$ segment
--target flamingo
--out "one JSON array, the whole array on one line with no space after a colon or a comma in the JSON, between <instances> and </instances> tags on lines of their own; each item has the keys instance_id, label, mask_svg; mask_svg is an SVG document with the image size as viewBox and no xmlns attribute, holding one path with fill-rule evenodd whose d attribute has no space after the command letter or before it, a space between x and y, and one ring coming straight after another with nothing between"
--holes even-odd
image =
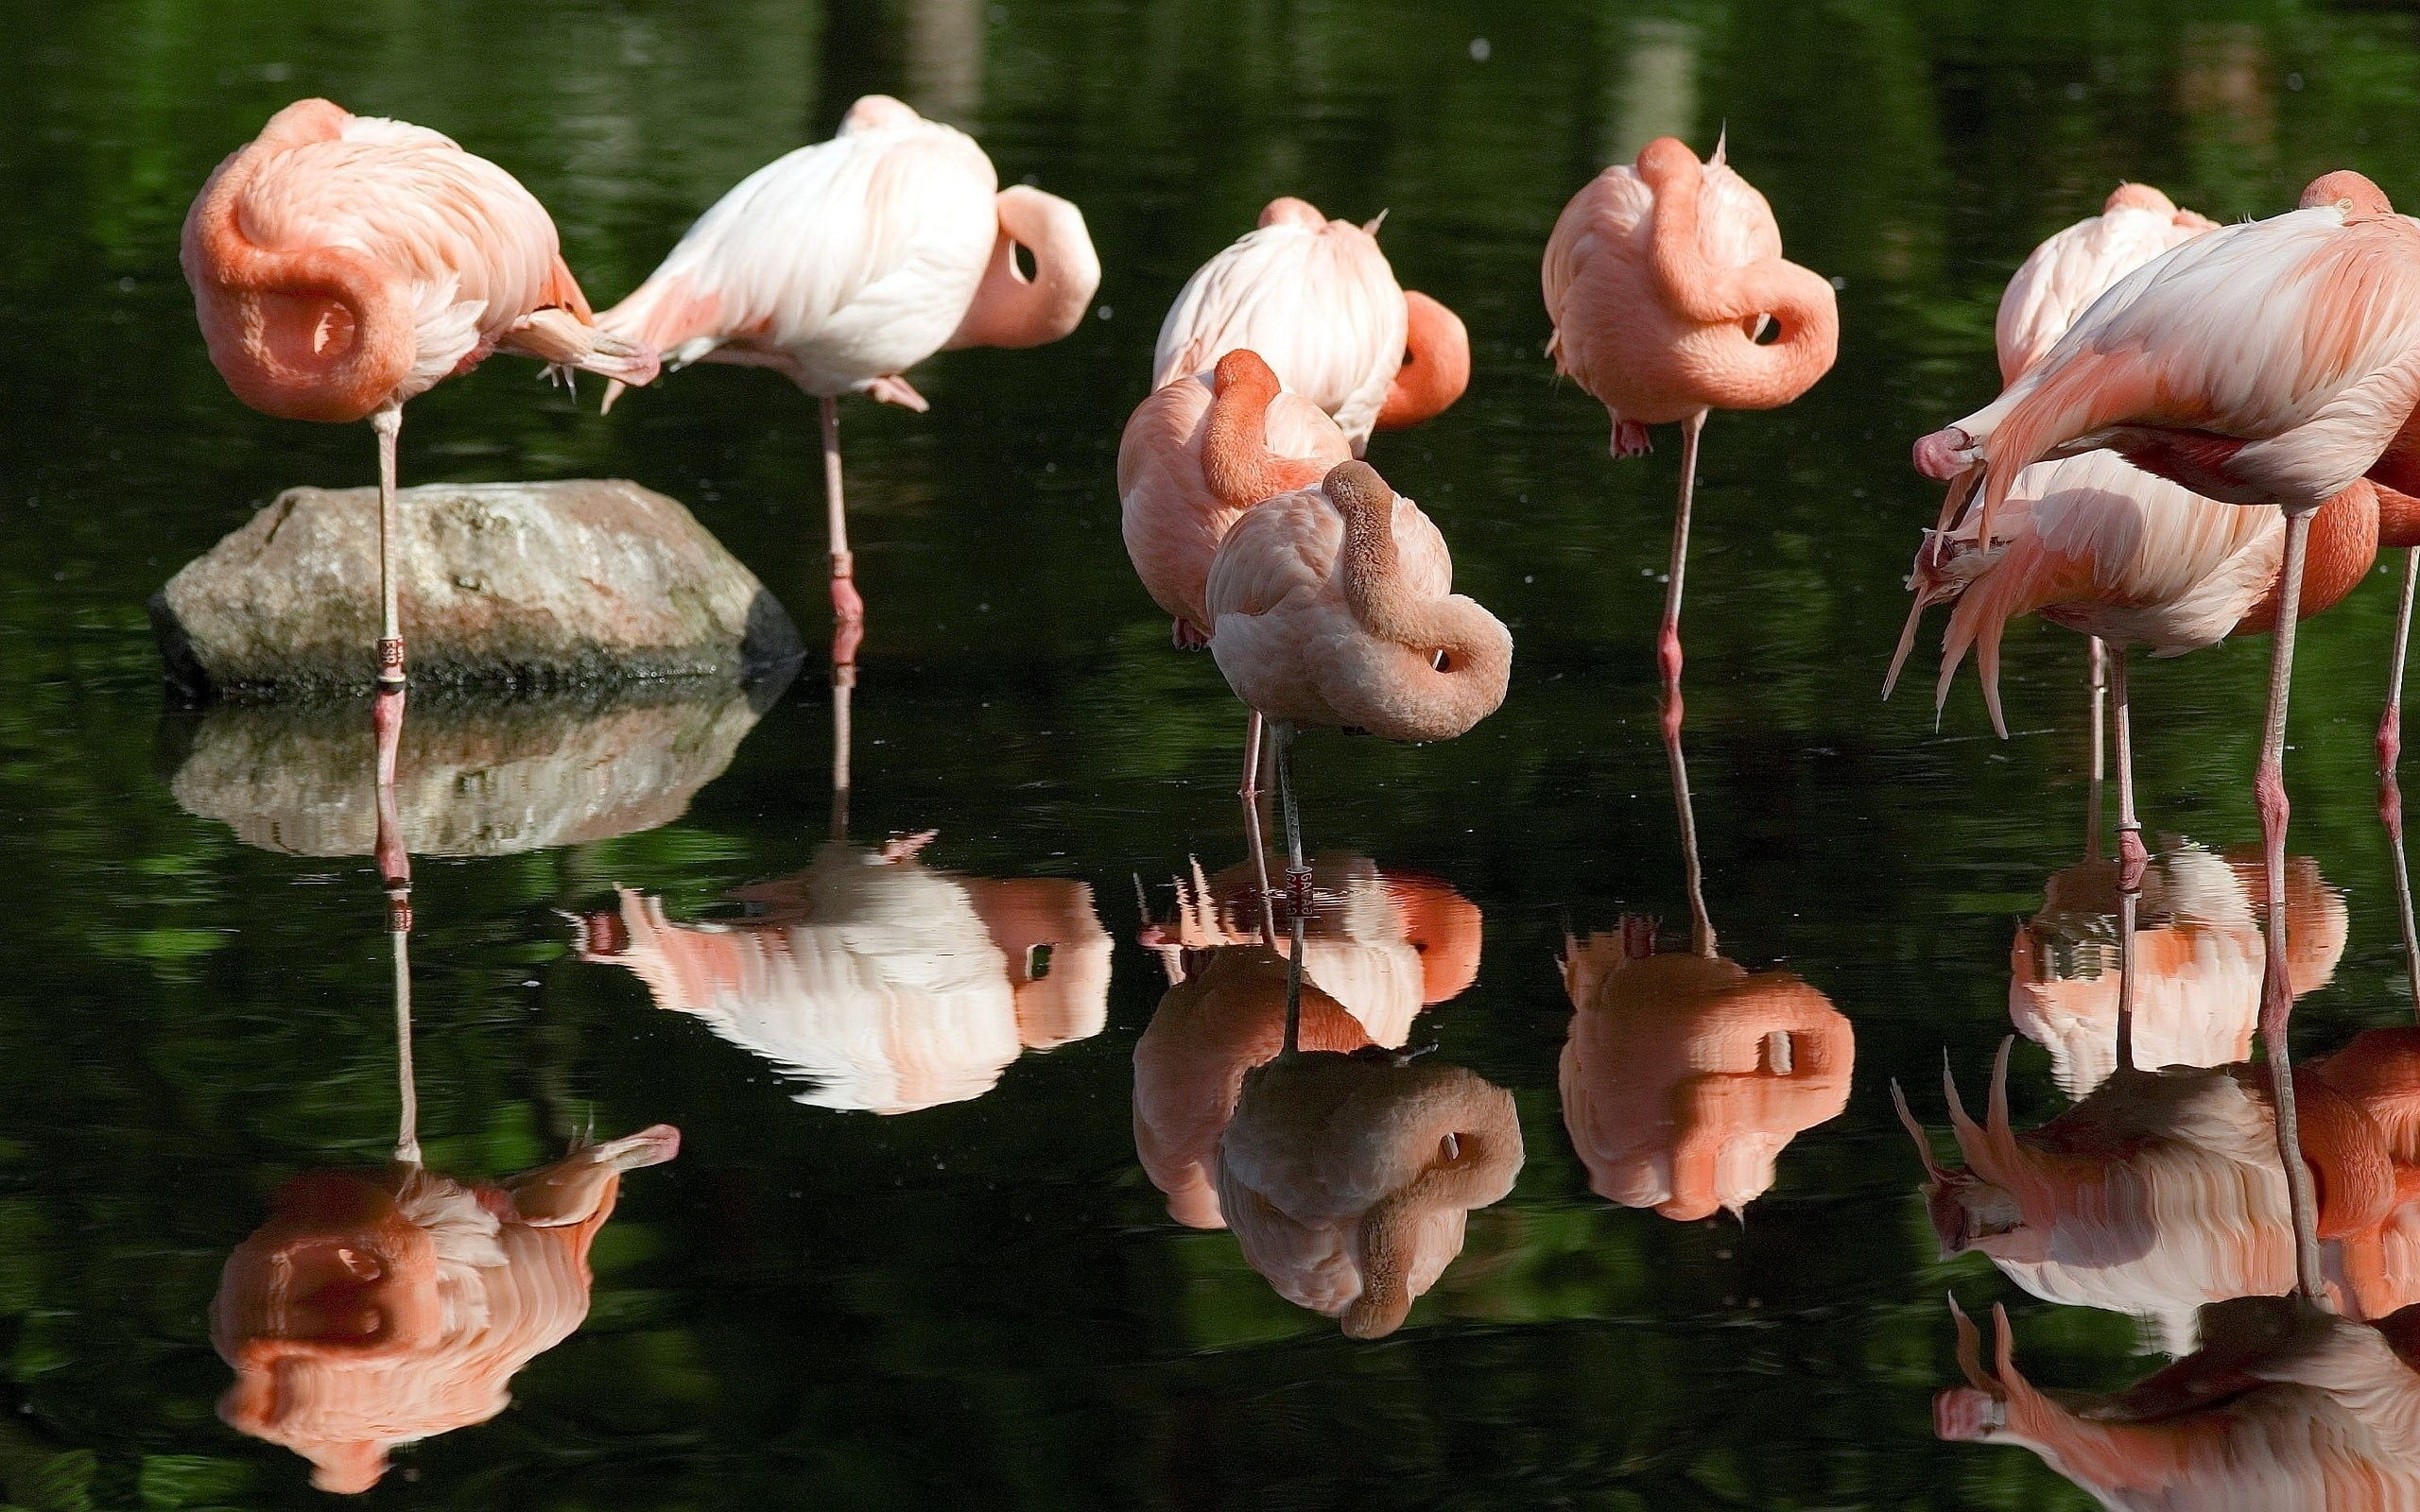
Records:
<instances>
[{"instance_id":1,"label":"flamingo","mask_svg":"<svg viewBox=\"0 0 2420 1512\"><path fill-rule=\"evenodd\" d=\"M1657 641L1667 721L1679 723L1682 659L1679 621L1700 436L1709 409L1770 409L1792 402L1829 370L1836 357L1839 324L1833 287L1825 279L1782 258L1778 229L1765 198L1727 164L1722 143L1704 163L1677 138L1650 141L1633 165L1611 165L1578 192L1561 212L1541 267L1545 302L1554 329L1547 349L1558 369L1606 405L1613 422L1612 454L1621 458L1649 451L1648 425L1678 421L1683 435L1680 484L1665 608ZM1775 340L1758 344L1768 319L1779 327Z\"/></svg>"},{"instance_id":2,"label":"flamingo","mask_svg":"<svg viewBox=\"0 0 2420 1512\"><path fill-rule=\"evenodd\" d=\"M1296 1304L1337 1317L1345 1334L1357 1339L1381 1338L1401 1327L1414 1299L1428 1289L1463 1246L1467 1211L1498 1202L1512 1191L1525 1155L1516 1106L1511 1093L1461 1066L1409 1062L1392 1055L1300 1050L1298 1037L1300 977L1288 971L1288 1040L1275 1058L1244 1072L1234 1111L1217 1146L1216 1181L1219 1205L1248 1263Z\"/></svg>"},{"instance_id":3,"label":"flamingo","mask_svg":"<svg viewBox=\"0 0 2420 1512\"><path fill-rule=\"evenodd\" d=\"M601 326L664 352L676 367L701 360L770 368L819 399L838 664L853 661L864 614L846 533L837 399L855 392L922 413L929 406L902 374L945 347L1034 347L1063 338L1079 325L1100 279L1100 266L1079 208L1026 184L999 190L994 164L971 137L884 94L856 100L832 140L799 148L750 175L703 214L639 288L598 318ZM1030 278L1018 267L1020 248L1036 265Z\"/></svg>"},{"instance_id":4,"label":"flamingo","mask_svg":"<svg viewBox=\"0 0 2420 1512\"><path fill-rule=\"evenodd\" d=\"M1130 557L1150 595L1172 617L1172 638L1179 649L1203 649L1210 641L1210 616L1203 601L1211 563L1219 543L1242 512L1270 496L1315 485L1331 468L1353 455L1346 435L1325 412L1302 396L1283 391L1274 372L1256 352L1237 348L1219 356L1206 383L1199 374L1184 374L1157 388L1132 412L1121 438L1117 464L1122 532ZM1255 710L1248 715L1242 794L1249 799L1257 793L1263 722Z\"/></svg>"},{"instance_id":5,"label":"flamingo","mask_svg":"<svg viewBox=\"0 0 2420 1512\"><path fill-rule=\"evenodd\" d=\"M1952 485L1943 524L1971 497L1979 511L1974 539L1994 541L1993 522L2024 468L2039 460L2111 447L2138 466L2222 503L2275 506L2287 515L2269 693L2255 789L2263 830L2269 939L2260 1030L2275 1083L2279 1148L2295 1149L2295 1103L2286 1026L2292 1004L2288 970L2284 842L2290 810L2281 769L2294 636L2313 514L2366 473L2402 492L2420 489L2420 436L2403 437L2420 395L2420 225L2394 214L2385 195L2360 175L2339 171L2313 181L2294 213L2201 234L2139 268L2097 301L2045 357L1991 404L1917 441L1918 469ZM2296 1211L2307 1212L2314 1200L2307 1169L2286 1160ZM2298 1254L2300 1285L2317 1297L2316 1246Z\"/></svg>"},{"instance_id":6,"label":"flamingo","mask_svg":"<svg viewBox=\"0 0 2420 1512\"><path fill-rule=\"evenodd\" d=\"M1473 599L1451 593L1451 562L1442 539L1416 504L1394 493L1368 463L1348 460L1330 471L1316 488L1281 494L1253 507L1231 528L1213 559L1203 599L1212 622L1212 655L1239 699L1273 726L1278 780L1287 834L1287 893L1292 935L1291 973L1299 983L1311 897L1292 775L1291 747L1299 728L1355 728L1395 741L1422 742L1459 737L1501 705L1508 684L1513 642L1504 625Z\"/></svg>"},{"instance_id":7,"label":"flamingo","mask_svg":"<svg viewBox=\"0 0 2420 1512\"><path fill-rule=\"evenodd\" d=\"M2407 1310L2375 1325L2327 1315L2298 1297L2257 1297L2227 1301L2202 1310L2203 1349L2120 1392L2104 1396L2045 1392L2018 1373L2008 1315L1995 1306L1996 1360L1990 1372L1982 1365L1979 1332L1952 1301L1960 1363L1969 1385L1942 1391L1935 1400L1936 1435L1945 1441L2012 1443L2030 1449L2105 1507L2132 1512L2401 1512L2420 1505L2420 1310Z\"/></svg>"},{"instance_id":8,"label":"flamingo","mask_svg":"<svg viewBox=\"0 0 2420 1512\"><path fill-rule=\"evenodd\" d=\"M435 131L389 119L357 116L317 97L288 105L215 170L189 209L180 255L212 361L239 400L275 417L333 422L371 420L379 452L380 634L376 645L376 681L387 689L404 685L395 453L404 403L499 351L540 359L567 383L574 369L601 374L615 383L647 384L658 371L653 349L599 327L560 252L556 229L542 205L510 174Z\"/></svg>"},{"instance_id":9,"label":"flamingo","mask_svg":"<svg viewBox=\"0 0 2420 1512\"><path fill-rule=\"evenodd\" d=\"M2047 238L2029 255L2005 288L1996 315L1995 341L2003 385L2010 384L2047 352L2093 301L2120 277L2169 249L2217 226L2206 216L2177 207L2167 194L2149 184L2121 182L2105 199L2101 215L2085 217Z\"/></svg>"},{"instance_id":10,"label":"flamingo","mask_svg":"<svg viewBox=\"0 0 2420 1512\"><path fill-rule=\"evenodd\" d=\"M1426 294L1402 289L1374 237L1383 215L1364 226L1329 219L1301 198L1283 197L1266 205L1253 231L1205 263L1187 280L1164 319L1153 354L1153 390L1209 369L1231 350L1251 349L1266 359L1288 389L1334 418L1357 456L1363 455L1374 430L1414 426L1449 408L1467 387L1470 360L1466 330L1452 310Z\"/></svg>"}]
</instances>

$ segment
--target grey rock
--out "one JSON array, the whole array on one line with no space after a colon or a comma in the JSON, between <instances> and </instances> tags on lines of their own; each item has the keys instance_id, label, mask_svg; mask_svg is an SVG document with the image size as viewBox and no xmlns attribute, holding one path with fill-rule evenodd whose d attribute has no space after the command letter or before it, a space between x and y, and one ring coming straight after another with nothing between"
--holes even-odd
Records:
<instances>
[{"instance_id":1,"label":"grey rock","mask_svg":"<svg viewBox=\"0 0 2420 1512\"><path fill-rule=\"evenodd\" d=\"M803 650L796 627L772 595L676 501L625 480L422 486L402 490L402 621L414 687L525 692L586 688L664 679L751 679L795 662ZM149 605L172 693L194 704L218 697L285 698L366 690L373 680L377 583L375 489L292 488L169 580Z\"/></svg>"},{"instance_id":2,"label":"grey rock","mask_svg":"<svg viewBox=\"0 0 2420 1512\"><path fill-rule=\"evenodd\" d=\"M761 684L755 701L736 684L714 689L691 683L634 690L635 697L479 700L411 698L400 736L396 793L406 850L418 855L499 855L603 839L656 828L681 817L696 791L725 770L770 696ZM375 841L374 743L367 700L268 705L223 703L201 714L169 714L163 731L175 799L187 813L227 824L245 844L291 855L367 856Z\"/></svg>"}]
</instances>

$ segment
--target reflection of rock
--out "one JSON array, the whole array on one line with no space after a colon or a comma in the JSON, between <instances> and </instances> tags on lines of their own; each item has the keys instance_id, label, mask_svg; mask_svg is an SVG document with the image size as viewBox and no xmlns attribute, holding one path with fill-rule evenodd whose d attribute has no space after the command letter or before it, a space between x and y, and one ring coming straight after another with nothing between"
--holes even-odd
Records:
<instances>
[{"instance_id":1,"label":"reflection of rock","mask_svg":"<svg viewBox=\"0 0 2420 1512\"><path fill-rule=\"evenodd\" d=\"M1972 1325L1960 1317L1960 1358L1970 1385L1941 1392L1935 1403L1936 1431L1944 1440L2017 1444L2031 1451L2105 1506L2134 1512L2410 1512L2420 1505L2420 1317L2405 1311L2375 1326L2330 1315L2293 1297L2257 1297L2208 1306L2198 1318L2204 1348L2126 1389L2104 1396L2043 1392L2016 1369L2006 1316L1996 1309L1998 1346L1988 1372Z\"/></svg>"},{"instance_id":2,"label":"reflection of rock","mask_svg":"<svg viewBox=\"0 0 2420 1512\"><path fill-rule=\"evenodd\" d=\"M662 1125L625 1139L587 1148L499 1186L467 1185L412 1164L373 1172L317 1172L295 1178L279 1193L271 1218L230 1255L211 1311L212 1342L238 1377L218 1404L221 1417L239 1431L290 1448L314 1463L313 1485L331 1492L362 1493L382 1478L392 1447L488 1420L510 1403L509 1381L533 1358L565 1340L586 1317L590 1300L589 1247L614 1209L622 1172L669 1160L680 1147L678 1131Z\"/></svg>"},{"instance_id":3,"label":"reflection of rock","mask_svg":"<svg viewBox=\"0 0 2420 1512\"><path fill-rule=\"evenodd\" d=\"M674 925L657 899L624 890L617 909L590 915L581 926L581 959L624 965L646 982L659 1007L693 1014L722 1037L811 1085L797 1100L816 1106L895 1114L980 1096L1024 1049L1043 1049L1097 1033L1104 1024L1112 942L1094 912L1088 885L1069 881L983 882L926 869L914 857L926 835L867 851L830 844L806 871L735 894L761 911L755 917Z\"/></svg>"},{"instance_id":4,"label":"reflection of rock","mask_svg":"<svg viewBox=\"0 0 2420 1512\"><path fill-rule=\"evenodd\" d=\"M1564 1119L1596 1192L1611 1200L1686 1221L1711 1216L1719 1208L1738 1214L1775 1180L1775 1158L1796 1134L1837 1116L1846 1108L1855 1056L1852 1025L1822 993L1786 971L1752 972L1724 958L1651 951L1651 924L1629 919L1621 933L1567 941L1563 970L1575 1014L1559 1072Z\"/></svg>"},{"instance_id":5,"label":"reflection of rock","mask_svg":"<svg viewBox=\"0 0 2420 1512\"><path fill-rule=\"evenodd\" d=\"M1985 1120L1977 1125L1949 1092L1953 1130L1966 1167L1939 1167L1902 1100L1901 1111L1926 1160L1927 1207L1945 1253L1979 1249L2024 1289L2045 1299L2130 1313L2154 1322L2170 1344L2190 1347L2194 1314L2204 1303L2243 1296L2277 1295L2295 1286L2294 1237L2266 1068L2249 1065L2116 1072L2089 1096L2036 1130L2015 1132L2007 1108L2007 1046L1996 1063ZM2420 1298L2420 1215L2398 1204L2399 1192L2419 1178L2420 1031L2373 1031L2294 1073L2303 1155L2316 1177L2325 1283L2340 1310L2374 1319Z\"/></svg>"},{"instance_id":6,"label":"reflection of rock","mask_svg":"<svg viewBox=\"0 0 2420 1512\"><path fill-rule=\"evenodd\" d=\"M1420 1010L1458 996L1477 980L1480 958L1482 920L1479 909L1443 881L1416 872L1382 867L1368 858L1347 855L1312 858L1314 909L1306 923L1305 975L1361 1022L1377 1044L1403 1045ZM1190 882L1179 879L1175 918L1147 922L1141 942L1160 954L1172 981L1182 979L1184 951L1260 941L1261 911L1254 897L1259 876L1247 861L1206 879L1197 864ZM1282 864L1271 864L1270 876L1283 876Z\"/></svg>"},{"instance_id":7,"label":"reflection of rock","mask_svg":"<svg viewBox=\"0 0 2420 1512\"><path fill-rule=\"evenodd\" d=\"M526 692L675 677L739 680L800 656L797 629L765 588L675 501L621 479L562 482L416 487L401 493L404 629L416 690L460 684ZM176 575L150 604L172 690L194 700L230 694L297 695L370 687L377 616L376 490L294 488Z\"/></svg>"},{"instance_id":8,"label":"reflection of rock","mask_svg":"<svg viewBox=\"0 0 2420 1512\"><path fill-rule=\"evenodd\" d=\"M1467 1211L1499 1201L1511 1192L1525 1154L1512 1094L1462 1068L1436 1063L1404 1063L1373 1051L1356 1055L1313 1052L1274 1059L1247 1073L1234 1114L1218 1148L1218 1200L1248 1263L1291 1302L1335 1317L1350 1336L1372 1339L1393 1332L1463 1246Z\"/></svg>"},{"instance_id":9,"label":"reflection of rock","mask_svg":"<svg viewBox=\"0 0 2420 1512\"><path fill-rule=\"evenodd\" d=\"M605 838L651 829L679 818L697 791L723 771L758 716L746 691L686 684L684 700L668 690L641 690L630 700L538 699L493 702L415 699L402 730L397 787L404 838L411 853L429 855L495 855ZM170 782L175 799L188 813L227 823L246 844L296 855L368 855L376 833L372 729L360 704L295 706L221 705L170 731L190 740Z\"/></svg>"},{"instance_id":10,"label":"reflection of rock","mask_svg":"<svg viewBox=\"0 0 2420 1512\"><path fill-rule=\"evenodd\" d=\"M1219 1143L1233 1114L1247 1072L1275 1057L1284 1040L1288 969L1285 957L1258 945L1231 945L1189 954L1186 972L1171 984L1135 1047L1133 1130L1139 1160L1155 1186L1167 1195L1170 1217L1192 1228L1224 1228L1213 1177ZM1353 1051L1373 1042L1361 1023L1325 992L1306 982L1302 997L1300 1044L1306 1051Z\"/></svg>"},{"instance_id":11,"label":"reflection of rock","mask_svg":"<svg viewBox=\"0 0 2420 1512\"><path fill-rule=\"evenodd\" d=\"M2222 1065L2250 1058L2265 962L2265 938L2256 905L2263 878L2256 850L2221 854L2171 839L2145 874L2135 937L2135 1061L2142 1067ZM2072 1097L2090 1093L2115 1067L2118 977L2117 863L2104 859L2081 863L2050 877L2042 909L2017 932L2011 952L2010 1016L2020 1032L2051 1051L2054 1079ZM2328 984L2346 943L2348 925L2342 898L2324 883L2311 858L2288 860L2289 971L2296 997Z\"/></svg>"}]
</instances>

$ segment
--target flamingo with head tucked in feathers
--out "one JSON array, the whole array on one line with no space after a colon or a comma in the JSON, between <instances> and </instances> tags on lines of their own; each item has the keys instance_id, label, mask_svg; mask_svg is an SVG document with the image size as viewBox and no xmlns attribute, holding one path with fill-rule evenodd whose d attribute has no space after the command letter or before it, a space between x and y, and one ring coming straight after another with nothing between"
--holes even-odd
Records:
<instances>
[{"instance_id":1,"label":"flamingo with head tucked in feathers","mask_svg":"<svg viewBox=\"0 0 2420 1512\"><path fill-rule=\"evenodd\" d=\"M370 419L378 437L381 611L375 673L382 690L400 690L406 678L397 552L396 445L403 404L499 351L536 358L565 377L575 369L643 385L658 371L653 349L600 328L560 253L557 231L542 204L510 174L437 132L395 120L356 116L316 97L290 104L210 176L183 224L181 258L213 362L239 399L278 418L340 422Z\"/></svg>"},{"instance_id":2,"label":"flamingo with head tucked in feathers","mask_svg":"<svg viewBox=\"0 0 2420 1512\"><path fill-rule=\"evenodd\" d=\"M1683 431L1681 478L1658 659L1664 680L1666 718L1677 727L1682 653L1678 628L1700 435L1709 409L1773 409L1797 398L1831 369L1840 326L1833 288L1825 279L1782 258L1778 229L1764 197L1726 163L1723 145L1703 163L1680 141L1667 136L1647 144L1634 165L1615 163L1580 190L1564 207L1547 246L1542 270L1545 302L1555 331L1547 348L1558 369L1608 407L1616 458L1649 450L1647 426L1678 421ZM1779 328L1773 341L1758 342L1769 321Z\"/></svg>"},{"instance_id":3,"label":"flamingo with head tucked in feathers","mask_svg":"<svg viewBox=\"0 0 2420 1512\"><path fill-rule=\"evenodd\" d=\"M1230 352L1248 348L1262 356L1290 392L1305 398L1337 421L1357 457L1363 453L1374 430L1417 425L1448 408L1467 387L1470 361L1467 332L1452 310L1426 294L1402 289L1374 236L1384 215L1363 226L1328 218L1300 198L1282 197L1263 208L1257 228L1196 269L1170 306L1154 347L1152 387L1156 390L1208 370Z\"/></svg>"},{"instance_id":4,"label":"flamingo with head tucked in feathers","mask_svg":"<svg viewBox=\"0 0 2420 1512\"><path fill-rule=\"evenodd\" d=\"M2395 214L2375 183L2342 171L2314 180L2294 213L2202 234L2135 271L2094 303L2047 355L1990 405L1915 443L1919 470L1954 485L1943 514L1945 528L1971 496L1979 510L1974 539L1992 541L1994 521L2029 464L2104 448L2207 497L2233 504L2275 506L2286 514L2276 631L2256 790L2264 834L2269 939L2260 1026L2273 1079L2279 1146L2295 1149L2296 1114L2286 1030L2292 1001L2287 969L2284 843L2289 811L2281 769L2294 632L2315 514L2366 475L2404 492L2420 486L2420 437L2410 426L2420 393L2420 225ZM2316 1201L2307 1169L2286 1161L2295 1210L2306 1215ZM2306 1296L2318 1297L2318 1250L2298 1245L2297 1274Z\"/></svg>"},{"instance_id":5,"label":"flamingo with head tucked in feathers","mask_svg":"<svg viewBox=\"0 0 2420 1512\"><path fill-rule=\"evenodd\" d=\"M674 366L707 360L773 369L820 400L833 603L838 626L835 662L851 662L864 613L845 529L837 398L856 392L921 412L928 406L902 374L944 347L1033 347L1063 337L1080 322L1101 273L1081 213L1070 202L1024 184L999 190L993 163L972 138L886 95L866 95L849 109L835 138L794 150L750 176L705 212L641 287L598 318L603 327L660 349ZM1018 266L1020 248L1035 264L1030 278Z\"/></svg>"}]
</instances>

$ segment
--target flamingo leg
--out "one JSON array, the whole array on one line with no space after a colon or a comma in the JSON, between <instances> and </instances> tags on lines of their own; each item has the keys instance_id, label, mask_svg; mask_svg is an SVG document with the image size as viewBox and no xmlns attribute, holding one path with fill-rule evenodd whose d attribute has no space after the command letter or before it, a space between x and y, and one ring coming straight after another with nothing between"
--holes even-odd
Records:
<instances>
[{"instance_id":1,"label":"flamingo leg","mask_svg":"<svg viewBox=\"0 0 2420 1512\"><path fill-rule=\"evenodd\" d=\"M2102 794L2105 777L2104 744L2104 710L2108 696L2106 645L2099 636L2088 637L2088 660L2090 693L2089 727L2090 742L2087 822L2085 847L2086 860L2098 860L2101 852Z\"/></svg>"},{"instance_id":2,"label":"flamingo leg","mask_svg":"<svg viewBox=\"0 0 2420 1512\"><path fill-rule=\"evenodd\" d=\"M1684 662L1679 628L1689 528L1701 434L1706 411L1701 410L1682 420L1683 440L1680 481L1664 614L1658 633L1657 655L1664 694L1663 718L1668 730L1676 735L1684 712L1679 684Z\"/></svg>"},{"instance_id":3,"label":"flamingo leg","mask_svg":"<svg viewBox=\"0 0 2420 1512\"><path fill-rule=\"evenodd\" d=\"M379 452L379 508L380 637L376 646L376 681L383 688L400 688L406 680L404 643L400 627L400 586L397 558L401 536L399 501L396 487L397 449L401 420L401 405L389 404L372 413L372 420Z\"/></svg>"},{"instance_id":4,"label":"flamingo leg","mask_svg":"<svg viewBox=\"0 0 2420 1512\"><path fill-rule=\"evenodd\" d=\"M2297 1285L2304 1297L2323 1306L2313 1180L2301 1153L2288 1030L2292 1000L2289 971L2284 849L2290 813L2282 768L2294 642L2311 510L2289 513L2280 581L2280 596L2256 790L2264 841L2267 932L2260 1027L2272 1085L2281 1160L2285 1169L2295 1232Z\"/></svg>"},{"instance_id":5,"label":"flamingo leg","mask_svg":"<svg viewBox=\"0 0 2420 1512\"><path fill-rule=\"evenodd\" d=\"M1264 738L1265 720L1257 710L1250 710L1248 714L1242 779L1238 794L1249 807L1257 798L1260 790L1259 782Z\"/></svg>"},{"instance_id":6,"label":"flamingo leg","mask_svg":"<svg viewBox=\"0 0 2420 1512\"><path fill-rule=\"evenodd\" d=\"M1716 937L1703 896L1703 872L1685 760L1676 725L1668 721L1665 731L1665 744L1672 781L1685 869L1685 882L1691 917L1691 950L1698 956L1712 958L1717 954Z\"/></svg>"},{"instance_id":7,"label":"flamingo leg","mask_svg":"<svg viewBox=\"0 0 2420 1512\"><path fill-rule=\"evenodd\" d=\"M862 636L864 606L854 582L854 558L847 538L837 396L820 397L821 440L829 548L830 591L836 624L832 659L836 666L852 665Z\"/></svg>"},{"instance_id":8,"label":"flamingo leg","mask_svg":"<svg viewBox=\"0 0 2420 1512\"><path fill-rule=\"evenodd\" d=\"M2416 584L2420 584L2420 547L2407 549L2391 662L2389 689L2377 737L2377 761L2382 771L2394 772L2399 760L2400 733L2400 699L2404 681Z\"/></svg>"},{"instance_id":9,"label":"flamingo leg","mask_svg":"<svg viewBox=\"0 0 2420 1512\"><path fill-rule=\"evenodd\" d=\"M387 927L389 937L398 1053L399 1122L394 1159L406 1164L421 1164L422 1153L417 1133L417 1102L413 1062L408 944L412 922L409 857L402 829L394 785L405 699L401 686L379 691L373 702L377 831L373 850L387 899Z\"/></svg>"},{"instance_id":10,"label":"flamingo leg","mask_svg":"<svg viewBox=\"0 0 2420 1512\"><path fill-rule=\"evenodd\" d=\"M1288 961L1286 1030L1281 1054L1289 1057L1298 1053L1302 978L1306 922L1311 904L1311 873L1305 860L1293 773L1292 751L1295 730L1289 723L1276 722L1273 727L1278 785L1288 843L1287 896L1291 947Z\"/></svg>"},{"instance_id":11,"label":"flamingo leg","mask_svg":"<svg viewBox=\"0 0 2420 1512\"><path fill-rule=\"evenodd\" d=\"M2121 1070L2133 1069L2135 932L2139 897L2148 860L2136 812L2131 742L2131 710L2126 646L2120 644L2110 646L2107 660L2114 711L2114 727L2118 759L2119 929L2119 977L2115 1064ZM2096 650L2102 644L2096 637Z\"/></svg>"}]
</instances>

